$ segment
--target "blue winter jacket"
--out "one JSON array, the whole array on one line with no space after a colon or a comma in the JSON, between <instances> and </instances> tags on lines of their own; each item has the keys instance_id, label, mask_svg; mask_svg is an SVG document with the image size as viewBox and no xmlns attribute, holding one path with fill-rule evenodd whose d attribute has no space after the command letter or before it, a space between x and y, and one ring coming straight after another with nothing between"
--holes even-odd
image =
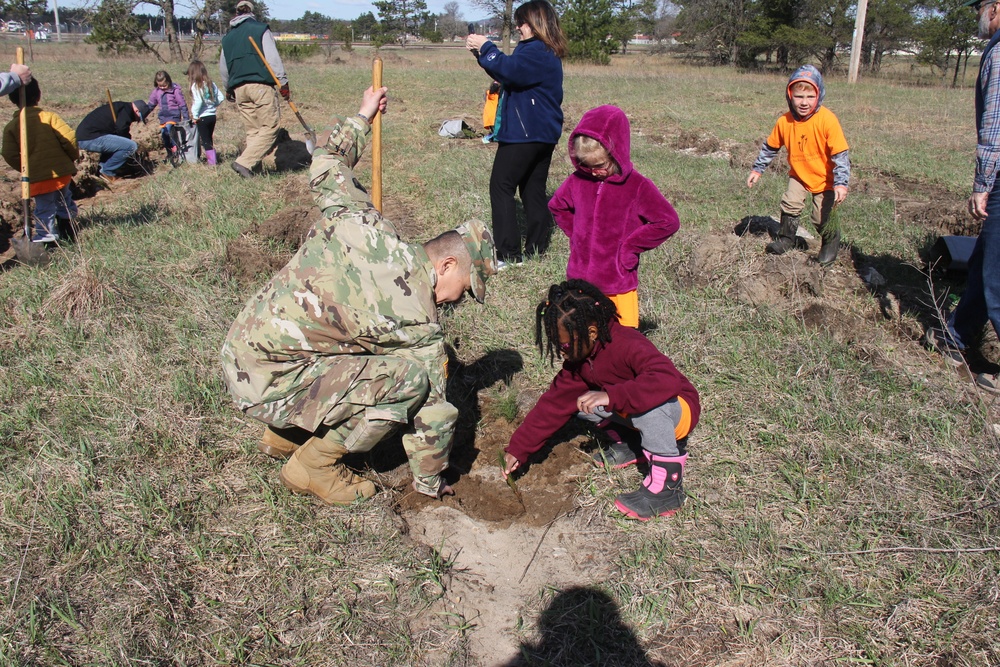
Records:
<instances>
[{"instance_id":1,"label":"blue winter jacket","mask_svg":"<svg viewBox=\"0 0 1000 667\"><path fill-rule=\"evenodd\" d=\"M480 49L478 60L481 67L503 87L499 111L501 126L495 140L505 143L525 143L534 142L557 144L562 136L563 114L561 107L563 96L563 75L562 62L540 39L532 38L519 42L510 56L505 55L496 45L489 41L485 42Z\"/></svg>"}]
</instances>

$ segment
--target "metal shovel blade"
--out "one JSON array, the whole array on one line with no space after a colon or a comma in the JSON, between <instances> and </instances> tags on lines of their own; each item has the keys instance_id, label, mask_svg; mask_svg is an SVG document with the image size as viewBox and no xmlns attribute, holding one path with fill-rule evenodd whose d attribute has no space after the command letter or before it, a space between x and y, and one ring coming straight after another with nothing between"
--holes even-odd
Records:
<instances>
[{"instance_id":1,"label":"metal shovel blade","mask_svg":"<svg viewBox=\"0 0 1000 667\"><path fill-rule=\"evenodd\" d=\"M31 266L45 266L50 262L51 257L44 244L31 242L27 237L19 237L11 240L11 244L15 252L17 259L23 264Z\"/></svg>"}]
</instances>

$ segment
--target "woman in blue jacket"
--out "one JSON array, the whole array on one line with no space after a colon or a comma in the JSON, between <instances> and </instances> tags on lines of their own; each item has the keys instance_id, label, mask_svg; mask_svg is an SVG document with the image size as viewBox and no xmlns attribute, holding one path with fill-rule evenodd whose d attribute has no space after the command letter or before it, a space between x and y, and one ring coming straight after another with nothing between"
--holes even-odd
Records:
<instances>
[{"instance_id":1,"label":"woman in blue jacket","mask_svg":"<svg viewBox=\"0 0 1000 667\"><path fill-rule=\"evenodd\" d=\"M491 138L498 142L490 183L493 232L500 270L522 261L521 239L515 212L514 190L519 190L526 217L525 253L530 256L544 251L551 233L552 217L547 207L546 184L552 153L561 136L563 121L562 109L563 85L562 57L566 55L567 43L552 5L546 0L531 0L514 11L514 21L522 38L509 57L483 35L468 35L466 47L475 54L481 67L502 86L496 122Z\"/></svg>"}]
</instances>

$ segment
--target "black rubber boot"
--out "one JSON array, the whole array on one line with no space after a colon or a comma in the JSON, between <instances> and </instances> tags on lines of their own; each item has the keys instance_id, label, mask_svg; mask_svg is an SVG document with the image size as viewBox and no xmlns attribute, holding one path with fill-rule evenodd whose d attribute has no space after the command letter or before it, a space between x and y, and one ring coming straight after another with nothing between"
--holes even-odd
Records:
<instances>
[{"instance_id":1,"label":"black rubber boot","mask_svg":"<svg viewBox=\"0 0 1000 667\"><path fill-rule=\"evenodd\" d=\"M639 488L635 491L617 496L615 503L617 509L630 518L646 521L656 516L671 516L682 506L686 498L682 485L683 471L687 458L687 454L676 457L666 457L658 455L649 455L650 472Z\"/></svg>"},{"instance_id":2,"label":"black rubber boot","mask_svg":"<svg viewBox=\"0 0 1000 667\"><path fill-rule=\"evenodd\" d=\"M830 223L827 223L826 228L820 230L822 237L822 245L817 258L818 263L822 266L827 266L833 263L837 258L839 252L841 235L839 229L829 230Z\"/></svg>"},{"instance_id":3,"label":"black rubber boot","mask_svg":"<svg viewBox=\"0 0 1000 667\"><path fill-rule=\"evenodd\" d=\"M770 254L781 255L796 247L796 233L798 228L799 216L795 216L782 212L780 222L779 237L774 241L766 246L766 252Z\"/></svg>"}]
</instances>

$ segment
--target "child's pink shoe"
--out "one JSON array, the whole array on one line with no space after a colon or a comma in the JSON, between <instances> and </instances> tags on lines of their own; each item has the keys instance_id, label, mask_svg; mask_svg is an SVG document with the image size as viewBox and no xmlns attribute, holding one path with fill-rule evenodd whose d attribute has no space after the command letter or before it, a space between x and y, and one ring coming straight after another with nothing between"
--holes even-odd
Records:
<instances>
[{"instance_id":1,"label":"child's pink shoe","mask_svg":"<svg viewBox=\"0 0 1000 667\"><path fill-rule=\"evenodd\" d=\"M686 498L682 486L683 471L687 458L687 454L677 457L666 457L655 455L649 455L650 472L639 488L635 491L617 496L615 503L616 508L628 517L645 521L657 516L671 516L682 506Z\"/></svg>"}]
</instances>

